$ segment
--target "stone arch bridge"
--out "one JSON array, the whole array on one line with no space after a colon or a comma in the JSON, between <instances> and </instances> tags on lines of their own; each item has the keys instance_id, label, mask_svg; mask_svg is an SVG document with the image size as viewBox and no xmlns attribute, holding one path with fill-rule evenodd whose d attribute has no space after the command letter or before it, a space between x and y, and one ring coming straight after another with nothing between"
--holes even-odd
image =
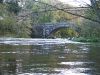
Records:
<instances>
[{"instance_id":1,"label":"stone arch bridge","mask_svg":"<svg viewBox=\"0 0 100 75\"><path fill-rule=\"evenodd\" d=\"M76 30L77 30L77 26L73 23L69 22L59 22L55 23L47 23L35 25L33 25L33 31L35 32L32 32L36 34L33 34L37 37L41 38L45 38L49 37L52 33L60 29L65 28L72 28Z\"/></svg>"}]
</instances>

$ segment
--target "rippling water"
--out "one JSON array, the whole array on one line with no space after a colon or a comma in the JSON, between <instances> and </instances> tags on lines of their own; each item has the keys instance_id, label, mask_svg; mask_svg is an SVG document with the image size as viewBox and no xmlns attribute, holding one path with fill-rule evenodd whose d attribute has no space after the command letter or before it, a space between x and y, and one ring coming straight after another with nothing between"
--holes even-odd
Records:
<instances>
[{"instance_id":1,"label":"rippling water","mask_svg":"<svg viewBox=\"0 0 100 75\"><path fill-rule=\"evenodd\" d=\"M6 39L2 38L1 40L0 38L0 75L100 75L100 45L99 43L95 44L88 44L77 42L70 41L66 39L31 39L17 38L11 39L13 38Z\"/></svg>"}]
</instances>

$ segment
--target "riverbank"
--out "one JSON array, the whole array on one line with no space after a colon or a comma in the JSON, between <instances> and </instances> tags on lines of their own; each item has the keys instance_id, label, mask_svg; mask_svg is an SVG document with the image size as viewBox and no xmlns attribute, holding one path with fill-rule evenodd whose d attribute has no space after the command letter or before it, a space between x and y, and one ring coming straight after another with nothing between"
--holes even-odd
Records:
<instances>
[{"instance_id":1,"label":"riverbank","mask_svg":"<svg viewBox=\"0 0 100 75\"><path fill-rule=\"evenodd\" d=\"M90 38L78 37L79 38L74 38L73 41L82 42L100 42L100 38Z\"/></svg>"}]
</instances>

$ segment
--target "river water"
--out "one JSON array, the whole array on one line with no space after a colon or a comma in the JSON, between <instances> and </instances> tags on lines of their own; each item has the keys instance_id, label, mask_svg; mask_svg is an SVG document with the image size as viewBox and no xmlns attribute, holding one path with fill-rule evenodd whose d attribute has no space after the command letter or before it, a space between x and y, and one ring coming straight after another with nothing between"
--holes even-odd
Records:
<instances>
[{"instance_id":1,"label":"river water","mask_svg":"<svg viewBox=\"0 0 100 75\"><path fill-rule=\"evenodd\" d=\"M87 43L83 43L70 41L66 39L30 39L18 38L20 39L15 38L11 39L13 38L6 39L1 38L0 41L0 75L100 75L100 43L91 43L93 44Z\"/></svg>"}]
</instances>

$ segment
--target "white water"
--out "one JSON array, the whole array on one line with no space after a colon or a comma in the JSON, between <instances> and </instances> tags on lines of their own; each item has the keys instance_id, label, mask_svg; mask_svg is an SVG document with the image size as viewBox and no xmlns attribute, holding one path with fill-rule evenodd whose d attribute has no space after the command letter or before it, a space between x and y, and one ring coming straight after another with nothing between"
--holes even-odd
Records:
<instances>
[{"instance_id":1,"label":"white water","mask_svg":"<svg viewBox=\"0 0 100 75\"><path fill-rule=\"evenodd\" d=\"M60 44L73 43L78 44L79 43L80 45L80 42L76 42L66 39L56 38L58 39L44 39L40 38L42 39L38 38L33 39L31 38L0 38L0 44L4 44L17 45L39 45L52 44Z\"/></svg>"}]
</instances>

